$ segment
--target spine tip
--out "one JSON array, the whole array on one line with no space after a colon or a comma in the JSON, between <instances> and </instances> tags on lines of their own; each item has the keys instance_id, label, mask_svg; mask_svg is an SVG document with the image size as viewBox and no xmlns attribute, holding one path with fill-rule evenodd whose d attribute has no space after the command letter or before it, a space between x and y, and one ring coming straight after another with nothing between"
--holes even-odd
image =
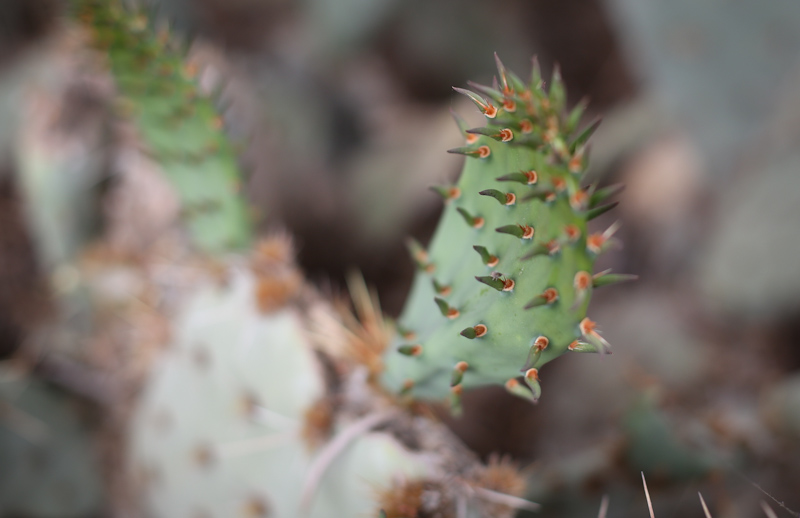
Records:
<instances>
[{"instance_id":1,"label":"spine tip","mask_svg":"<svg viewBox=\"0 0 800 518\"><path fill-rule=\"evenodd\" d=\"M592 220L609 211L616 207L620 202L614 202L604 205L598 206L587 211L586 216L587 220Z\"/></svg>"},{"instance_id":2,"label":"spine tip","mask_svg":"<svg viewBox=\"0 0 800 518\"><path fill-rule=\"evenodd\" d=\"M415 384L413 380L411 379L406 379L403 383L402 388L401 386L400 394L401 396L405 396L409 395L413 388Z\"/></svg>"},{"instance_id":3,"label":"spine tip","mask_svg":"<svg viewBox=\"0 0 800 518\"><path fill-rule=\"evenodd\" d=\"M451 306L442 298L437 297L434 299L442 314L449 319L454 319L458 317L461 313L456 308Z\"/></svg>"},{"instance_id":4,"label":"spine tip","mask_svg":"<svg viewBox=\"0 0 800 518\"><path fill-rule=\"evenodd\" d=\"M509 292L513 291L515 284L515 280L508 278L503 278L497 275L493 275L489 276L476 276L475 279L484 284L498 291Z\"/></svg>"},{"instance_id":5,"label":"spine tip","mask_svg":"<svg viewBox=\"0 0 800 518\"><path fill-rule=\"evenodd\" d=\"M505 387L508 392L515 396L520 397L534 403L538 400L537 399L533 392L527 387L521 383L518 379L512 378L505 383Z\"/></svg>"},{"instance_id":6,"label":"spine tip","mask_svg":"<svg viewBox=\"0 0 800 518\"><path fill-rule=\"evenodd\" d=\"M488 252L488 251L485 247L478 245L474 245L473 249L478 252L480 256L483 263L487 266L492 268L496 266L499 262L499 258L496 256Z\"/></svg>"},{"instance_id":7,"label":"spine tip","mask_svg":"<svg viewBox=\"0 0 800 518\"><path fill-rule=\"evenodd\" d=\"M463 361L459 361L455 366L452 372L451 377L451 387L460 386L461 382L462 382L464 373L468 370L469 366L467 362Z\"/></svg>"},{"instance_id":8,"label":"spine tip","mask_svg":"<svg viewBox=\"0 0 800 518\"><path fill-rule=\"evenodd\" d=\"M479 216L472 216L469 212L462 208L458 206L457 210L462 217L468 225L476 229L482 228L485 222L484 218Z\"/></svg>"},{"instance_id":9,"label":"spine tip","mask_svg":"<svg viewBox=\"0 0 800 518\"><path fill-rule=\"evenodd\" d=\"M487 189L479 192L479 194L483 196L488 196L493 198L503 205L510 206L514 205L516 202L516 195L513 193L505 193L496 189Z\"/></svg>"},{"instance_id":10,"label":"spine tip","mask_svg":"<svg viewBox=\"0 0 800 518\"><path fill-rule=\"evenodd\" d=\"M575 242L580 238L581 234L581 230L577 225L573 224L569 224L564 227L564 232L569 242Z\"/></svg>"},{"instance_id":11,"label":"spine tip","mask_svg":"<svg viewBox=\"0 0 800 518\"><path fill-rule=\"evenodd\" d=\"M402 345L397 348L398 352L403 355L416 357L421 355L423 349L421 345L417 344L409 345Z\"/></svg>"},{"instance_id":12,"label":"spine tip","mask_svg":"<svg viewBox=\"0 0 800 518\"><path fill-rule=\"evenodd\" d=\"M533 227L529 225L508 225L496 228L495 231L499 233L509 234L521 239L532 239L535 231Z\"/></svg>"}]
</instances>

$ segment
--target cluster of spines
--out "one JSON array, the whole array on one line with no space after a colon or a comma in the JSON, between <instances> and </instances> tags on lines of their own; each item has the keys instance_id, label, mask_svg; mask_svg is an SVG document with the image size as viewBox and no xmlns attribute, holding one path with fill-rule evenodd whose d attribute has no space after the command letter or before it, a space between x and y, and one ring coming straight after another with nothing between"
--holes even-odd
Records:
<instances>
[{"instance_id":1,"label":"cluster of spines","mask_svg":"<svg viewBox=\"0 0 800 518\"><path fill-rule=\"evenodd\" d=\"M506 69L496 56L499 76L491 87L470 82L470 86L481 93L459 88L453 89L470 98L491 123L487 126L473 129L466 129L460 120L459 124L466 135L467 146L453 150L471 156L486 157L490 151L486 146L473 147L477 135L484 135L502 142L513 142L538 148L550 146L556 154L567 162L571 171L580 173L584 164L584 146L599 123L597 121L566 143L561 136L573 134L577 128L586 107L586 102L579 103L564 119L561 115L566 105L566 94L559 70L555 68L549 90L545 93L544 84L538 62L534 59L530 83L526 85L520 78Z\"/></svg>"},{"instance_id":2,"label":"cluster of spines","mask_svg":"<svg viewBox=\"0 0 800 518\"><path fill-rule=\"evenodd\" d=\"M568 196L570 207L587 222L615 207L618 202L604 203L622 189L618 184L596 190L595 186L581 188L580 183L586 167L586 144L598 125L596 121L574 136L586 105L582 102L563 118L566 96L559 72L555 69L550 89L545 91L538 64L534 58L531 81L529 86L504 67L501 61L496 57L500 81L495 78L493 87L469 83L476 92L459 88L454 89L470 98L490 122L487 126L471 129L455 114L456 121L466 141L466 145L448 151L476 159L486 159L493 153L490 147L479 142L479 135L501 142L530 147L546 154L567 168L569 175L552 175L545 182L535 169L515 171L496 178L497 182L513 182L529 187L529 192L523 196L497 189L485 189L476 194L493 198L503 207L537 200L550 204L562 195ZM504 385L510 393L533 401L537 401L541 392L536 364L549 343L548 337L538 336L533 341L521 378L511 378ZM435 302L444 318L453 319L460 317L460 310L445 300L452 288L437 281L434 275L436 267L423 247L414 240L410 247L418 267L430 277L437 295ZM633 275L615 274L606 271L593 275L586 271L578 271L574 277L573 285L575 292L573 310L583 304L592 288L635 279ZM566 224L560 237L536 245L520 260L530 260L536 256L556 256L563 246L576 244L582 237L579 225ZM582 340L574 340L566 349L575 352L609 352L607 341L600 336L593 321L583 317L578 326ZM585 235L586 252L592 258L607 250L618 227L614 224L604 232ZM451 406L457 410L460 406L463 379L470 367L463 359L455 364L451 373ZM502 292L514 291L515 280L496 271L489 275L475 276L476 281ZM509 224L495 228L496 232L524 240L532 240L536 230L531 224ZM526 310L553 304L559 300L559 291L554 287L548 287L524 306ZM487 323L480 322L463 329L459 335L471 340L480 339L490 332ZM493 269L499 262L498 256L484 246L473 245L484 265ZM484 227L485 220L480 214L472 214L462 207L456 208L467 225L476 229ZM462 197L462 189L457 186L433 187L446 203ZM424 348L419 343L402 345L397 350L408 356L421 356ZM414 380L406 380L402 391L407 393L413 388ZM414 339L415 334L406 330L403 338Z\"/></svg>"}]
</instances>

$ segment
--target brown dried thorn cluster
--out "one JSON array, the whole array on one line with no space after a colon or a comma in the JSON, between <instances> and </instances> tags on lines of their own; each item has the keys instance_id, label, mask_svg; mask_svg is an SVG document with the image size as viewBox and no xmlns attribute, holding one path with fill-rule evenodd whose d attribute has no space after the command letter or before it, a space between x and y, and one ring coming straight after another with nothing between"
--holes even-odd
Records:
<instances>
[{"instance_id":1,"label":"brown dried thorn cluster","mask_svg":"<svg viewBox=\"0 0 800 518\"><path fill-rule=\"evenodd\" d=\"M299 295L303 285L303 276L293 260L295 256L291 239L287 234L276 234L265 239L256 246L250 262L251 268L257 279L256 296L259 309L265 313L274 311L284 306Z\"/></svg>"}]
</instances>

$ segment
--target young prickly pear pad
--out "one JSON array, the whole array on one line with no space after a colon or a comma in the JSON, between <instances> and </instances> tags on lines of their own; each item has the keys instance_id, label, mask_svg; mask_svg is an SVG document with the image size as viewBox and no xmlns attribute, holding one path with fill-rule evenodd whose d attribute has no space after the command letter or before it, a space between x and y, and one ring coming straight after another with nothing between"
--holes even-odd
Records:
<instances>
[{"instance_id":1,"label":"young prickly pear pad","mask_svg":"<svg viewBox=\"0 0 800 518\"><path fill-rule=\"evenodd\" d=\"M488 120L487 126L469 130L458 120L467 144L450 152L466 155L466 163L457 185L436 188L447 206L427 252L416 241L409 244L419 269L398 326L400 333L387 356L384 382L391 388L425 398L451 397L456 408L463 388L500 383L514 394L535 401L539 396L538 368L565 352L608 352L608 344L595 330L595 324L585 316L592 288L629 278L604 272L592 275L595 257L605 249L615 228L601 234L587 234L587 222L615 205L601 205L616 189L595 190L581 184L586 168L586 143L597 124L577 132L584 105L565 113L565 90L557 69L546 92L536 61L528 84L506 69L498 58L499 82L492 87L470 84L476 92L455 88L475 102Z\"/></svg>"}]
</instances>

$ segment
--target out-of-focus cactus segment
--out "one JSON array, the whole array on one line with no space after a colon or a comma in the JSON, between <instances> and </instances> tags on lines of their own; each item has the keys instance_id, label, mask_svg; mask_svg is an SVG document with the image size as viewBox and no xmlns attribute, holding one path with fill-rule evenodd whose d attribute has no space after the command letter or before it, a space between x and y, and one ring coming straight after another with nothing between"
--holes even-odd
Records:
<instances>
[{"instance_id":1,"label":"out-of-focus cactus segment","mask_svg":"<svg viewBox=\"0 0 800 518\"><path fill-rule=\"evenodd\" d=\"M197 71L191 64L185 64L185 53L178 42L165 30L154 32L146 13L123 8L119 0L76 0L73 5L78 18L90 32L94 46L106 54L120 97L119 108L132 122L146 150L158 163L180 198L186 225L193 242L200 249L209 252L220 252L245 246L249 243L251 228L247 210L240 194L241 174L234 146L223 132L223 122L211 99L201 93L196 79Z\"/></svg>"}]
</instances>

